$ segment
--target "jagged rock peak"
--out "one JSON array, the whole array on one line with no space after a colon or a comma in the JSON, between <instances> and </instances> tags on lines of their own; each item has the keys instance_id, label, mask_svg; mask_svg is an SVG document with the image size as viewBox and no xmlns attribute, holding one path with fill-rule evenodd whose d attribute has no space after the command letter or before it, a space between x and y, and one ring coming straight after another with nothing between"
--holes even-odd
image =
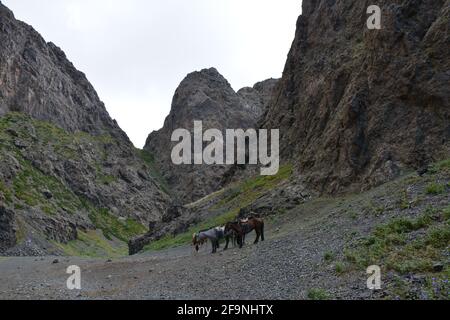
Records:
<instances>
[{"instance_id":1,"label":"jagged rock peak","mask_svg":"<svg viewBox=\"0 0 450 320\"><path fill-rule=\"evenodd\" d=\"M176 90L173 100L170 114L165 121L164 126L161 130L151 133L148 138L144 149L155 155L156 164L165 177L169 185L182 202L186 203L197 200L219 189L221 185L222 177L227 170L227 166L176 166L171 163L171 150L174 145L171 141L171 135L175 129L183 128L192 132L194 121L202 121L204 130L214 128L222 131L226 129L255 128L259 119L268 102L270 94L266 88L270 89L275 80L271 80L256 85L255 89L251 88L251 92L239 94L235 92L227 80L215 69L215 68L211 68L191 73L184 79Z\"/></svg>"},{"instance_id":2,"label":"jagged rock peak","mask_svg":"<svg viewBox=\"0 0 450 320\"><path fill-rule=\"evenodd\" d=\"M225 83L229 85L228 81L224 78L224 77L216 68L212 67L210 68L206 68L199 71L195 71L188 74L183 81L193 81L197 80L204 81L219 81Z\"/></svg>"}]
</instances>

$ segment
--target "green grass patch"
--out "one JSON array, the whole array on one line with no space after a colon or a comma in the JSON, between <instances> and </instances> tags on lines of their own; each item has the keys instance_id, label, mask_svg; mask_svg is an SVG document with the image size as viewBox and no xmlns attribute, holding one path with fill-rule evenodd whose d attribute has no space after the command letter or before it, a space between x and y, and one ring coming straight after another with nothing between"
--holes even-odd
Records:
<instances>
[{"instance_id":1,"label":"green grass patch","mask_svg":"<svg viewBox=\"0 0 450 320\"><path fill-rule=\"evenodd\" d=\"M125 256L128 254L128 249L125 243L116 244L109 241L101 234L101 231L95 231L91 230L86 232L78 231L78 239L65 244L54 242L52 243L67 255L71 256L88 257L94 258L98 257L113 258Z\"/></svg>"},{"instance_id":2,"label":"green grass patch","mask_svg":"<svg viewBox=\"0 0 450 320\"><path fill-rule=\"evenodd\" d=\"M426 193L429 195L439 195L445 193L446 189L446 185L435 183L431 183L427 185L426 189Z\"/></svg>"},{"instance_id":3,"label":"green grass patch","mask_svg":"<svg viewBox=\"0 0 450 320\"><path fill-rule=\"evenodd\" d=\"M337 262L335 265L335 272L339 275L341 275L345 273L346 269L346 267L344 263L342 262Z\"/></svg>"},{"instance_id":4,"label":"green grass patch","mask_svg":"<svg viewBox=\"0 0 450 320\"><path fill-rule=\"evenodd\" d=\"M285 165L280 167L280 169L277 175L269 176L259 176L247 180L241 183L232 186L224 193L226 194L225 198L218 202L212 209L217 209L227 207L233 209L239 208L240 209L246 207L252 203L260 196L269 190L274 188L281 183L287 180L292 176L293 170L292 165Z\"/></svg>"},{"instance_id":5,"label":"green grass patch","mask_svg":"<svg viewBox=\"0 0 450 320\"><path fill-rule=\"evenodd\" d=\"M13 188L15 197L23 202L28 206L33 207L40 207L42 211L50 215L54 215L62 209L70 214L72 214L83 207L81 202L77 196L70 191L67 187L54 177L48 176L33 167L27 160L21 159L20 161L23 168L13 180ZM50 199L46 198L43 192L47 190L54 196Z\"/></svg>"},{"instance_id":6,"label":"green grass patch","mask_svg":"<svg viewBox=\"0 0 450 320\"><path fill-rule=\"evenodd\" d=\"M132 219L127 219L122 221L118 218L110 213L108 209L98 209L100 210L95 210L90 213L89 217L96 227L97 228L102 230L104 235L108 240L112 240L114 237L127 243L132 237L143 234L148 231L143 225L136 221Z\"/></svg>"},{"instance_id":7,"label":"green grass patch","mask_svg":"<svg viewBox=\"0 0 450 320\"><path fill-rule=\"evenodd\" d=\"M334 260L335 258L335 254L333 252L329 251L325 253L324 256L324 261L329 262Z\"/></svg>"},{"instance_id":8,"label":"green grass patch","mask_svg":"<svg viewBox=\"0 0 450 320\"><path fill-rule=\"evenodd\" d=\"M310 300L330 300L331 298L331 296L326 290L318 288L313 288L309 290L307 294L307 298Z\"/></svg>"},{"instance_id":9,"label":"green grass patch","mask_svg":"<svg viewBox=\"0 0 450 320\"><path fill-rule=\"evenodd\" d=\"M9 187L6 186L3 181L0 181L0 192L3 196L7 204L11 204L13 201L13 194Z\"/></svg>"},{"instance_id":10,"label":"green grass patch","mask_svg":"<svg viewBox=\"0 0 450 320\"><path fill-rule=\"evenodd\" d=\"M442 172L450 172L450 159L448 159L438 162L431 166L429 173L434 174L436 174Z\"/></svg>"},{"instance_id":11,"label":"green grass patch","mask_svg":"<svg viewBox=\"0 0 450 320\"><path fill-rule=\"evenodd\" d=\"M16 222L17 226L16 235L16 240L18 244L23 243L26 239L26 229L25 224L21 217L17 216L16 217Z\"/></svg>"},{"instance_id":12,"label":"green grass patch","mask_svg":"<svg viewBox=\"0 0 450 320\"><path fill-rule=\"evenodd\" d=\"M447 207L442 210L443 216L445 220L450 220L450 206Z\"/></svg>"}]
</instances>

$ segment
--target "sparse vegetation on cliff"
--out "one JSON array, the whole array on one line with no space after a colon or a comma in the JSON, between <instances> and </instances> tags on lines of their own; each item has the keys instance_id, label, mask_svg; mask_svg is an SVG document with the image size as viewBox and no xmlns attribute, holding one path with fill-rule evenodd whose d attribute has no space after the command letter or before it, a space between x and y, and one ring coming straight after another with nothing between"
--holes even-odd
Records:
<instances>
[{"instance_id":1,"label":"sparse vegetation on cliff","mask_svg":"<svg viewBox=\"0 0 450 320\"><path fill-rule=\"evenodd\" d=\"M107 158L103 151L115 141L109 135L92 136L83 132L69 133L56 126L44 121L37 120L21 113L9 113L0 118L0 157L3 168L0 173L8 173L0 182L0 199L4 199L4 203L19 213L28 214L32 212L31 219L37 218L42 215L60 222L69 229L69 221L85 230L96 228L103 231L105 238L103 242L97 241L92 242L94 247L101 242L104 248L108 240L118 240L125 243L131 238L146 231L146 227L139 222L129 217L120 218L111 214L109 209L95 203L94 199L84 195L80 190L74 192L74 185L88 183L90 178L99 185L105 185L113 187L120 185L120 175L103 165ZM63 253L70 254L75 250L67 250L67 243L74 241L88 242L92 237L73 239L74 234L82 235L84 231L78 230L78 233L64 234L59 238L60 242L56 249L63 249ZM27 239L32 229L29 219L23 219L21 226L21 236L17 235L19 245ZM46 233L45 224L35 235L39 237L52 239L53 244L58 243L53 237ZM91 157L83 156L85 162L77 167L76 162L80 160L80 150L85 150L92 153ZM69 163L78 176L67 177L66 167ZM87 180L81 180L84 173Z\"/></svg>"}]
</instances>

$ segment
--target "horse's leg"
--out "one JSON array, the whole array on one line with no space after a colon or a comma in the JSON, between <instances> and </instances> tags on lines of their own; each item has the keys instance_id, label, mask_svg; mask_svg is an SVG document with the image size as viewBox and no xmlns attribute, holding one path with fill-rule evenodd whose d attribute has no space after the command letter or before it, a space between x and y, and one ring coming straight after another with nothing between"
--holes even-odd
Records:
<instances>
[{"instance_id":1,"label":"horse's leg","mask_svg":"<svg viewBox=\"0 0 450 320\"><path fill-rule=\"evenodd\" d=\"M255 229L256 234L256 238L254 244L257 244L259 242L260 234L259 230L257 229Z\"/></svg>"},{"instance_id":2,"label":"horse's leg","mask_svg":"<svg viewBox=\"0 0 450 320\"><path fill-rule=\"evenodd\" d=\"M216 240L216 253L217 251L220 247L220 240L218 237Z\"/></svg>"},{"instance_id":3,"label":"horse's leg","mask_svg":"<svg viewBox=\"0 0 450 320\"><path fill-rule=\"evenodd\" d=\"M211 239L212 249L212 254L216 253L216 243L214 239Z\"/></svg>"},{"instance_id":4,"label":"horse's leg","mask_svg":"<svg viewBox=\"0 0 450 320\"><path fill-rule=\"evenodd\" d=\"M218 238L216 241L216 251L217 253L217 249L221 248L220 247L220 241Z\"/></svg>"},{"instance_id":5,"label":"horse's leg","mask_svg":"<svg viewBox=\"0 0 450 320\"><path fill-rule=\"evenodd\" d=\"M230 241L229 236L227 236L225 237L226 243L224 249L225 252L228 248L229 242Z\"/></svg>"},{"instance_id":6,"label":"horse's leg","mask_svg":"<svg viewBox=\"0 0 450 320\"><path fill-rule=\"evenodd\" d=\"M238 236L239 248L242 249L244 245L245 241L245 234L243 233Z\"/></svg>"},{"instance_id":7,"label":"horse's leg","mask_svg":"<svg viewBox=\"0 0 450 320\"><path fill-rule=\"evenodd\" d=\"M261 231L261 240L264 241L265 241L264 232L264 226L265 228L264 222L262 222Z\"/></svg>"}]
</instances>

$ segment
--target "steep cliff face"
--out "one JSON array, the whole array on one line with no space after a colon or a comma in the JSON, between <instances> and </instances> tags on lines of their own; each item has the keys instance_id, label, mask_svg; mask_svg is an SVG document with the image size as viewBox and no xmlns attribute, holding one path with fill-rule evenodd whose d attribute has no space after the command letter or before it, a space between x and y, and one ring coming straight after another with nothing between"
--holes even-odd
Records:
<instances>
[{"instance_id":1,"label":"steep cliff face","mask_svg":"<svg viewBox=\"0 0 450 320\"><path fill-rule=\"evenodd\" d=\"M187 129L193 134L194 121L203 121L203 130L214 128L223 131L227 129L240 129L255 128L258 117L263 113L276 80L270 80L266 83L257 84L254 88L246 88L236 94L226 79L215 69L211 68L189 74L182 82L175 93L170 114L166 119L164 126L161 130L151 133L148 138L144 149L155 155L156 162L174 193L183 203L188 203L199 199L219 189L221 185L222 177L229 167L219 165L215 166L203 165L173 165L171 158L172 148L177 144L171 142L172 133L177 129Z\"/></svg>"},{"instance_id":2,"label":"steep cliff face","mask_svg":"<svg viewBox=\"0 0 450 320\"><path fill-rule=\"evenodd\" d=\"M48 43L30 26L16 19L11 11L0 3L0 41L1 45L0 56L0 116L10 111L27 113L37 119L49 121L71 132L79 130L94 134L113 133L125 140L126 136L109 116L103 104L99 99L96 92L83 73L77 70L67 58L62 50L52 43Z\"/></svg>"},{"instance_id":3,"label":"steep cliff face","mask_svg":"<svg viewBox=\"0 0 450 320\"><path fill-rule=\"evenodd\" d=\"M369 30L365 24L369 16L366 12L371 1L351 1L303 0L303 15L298 19L295 39L289 54L282 79L277 87L262 125L267 128L280 128L282 157L294 163L301 180L319 191L332 193L344 190L359 190L373 186L396 177L401 171L422 167L432 160L450 154L450 58L448 54L449 35L450 1L443 0L431 1L402 0L377 2L382 11L382 30Z\"/></svg>"},{"instance_id":4,"label":"steep cliff face","mask_svg":"<svg viewBox=\"0 0 450 320\"><path fill-rule=\"evenodd\" d=\"M149 222L159 220L164 213L170 199L162 189L149 155L135 149L126 135L110 117L95 91L83 74L75 69L61 50L51 43L47 44L33 28L15 19L11 11L0 3L0 211L0 254L21 254L33 255L63 252L58 245L79 239L81 233L100 229L108 239L119 240L125 244L129 238L145 231Z\"/></svg>"}]
</instances>

